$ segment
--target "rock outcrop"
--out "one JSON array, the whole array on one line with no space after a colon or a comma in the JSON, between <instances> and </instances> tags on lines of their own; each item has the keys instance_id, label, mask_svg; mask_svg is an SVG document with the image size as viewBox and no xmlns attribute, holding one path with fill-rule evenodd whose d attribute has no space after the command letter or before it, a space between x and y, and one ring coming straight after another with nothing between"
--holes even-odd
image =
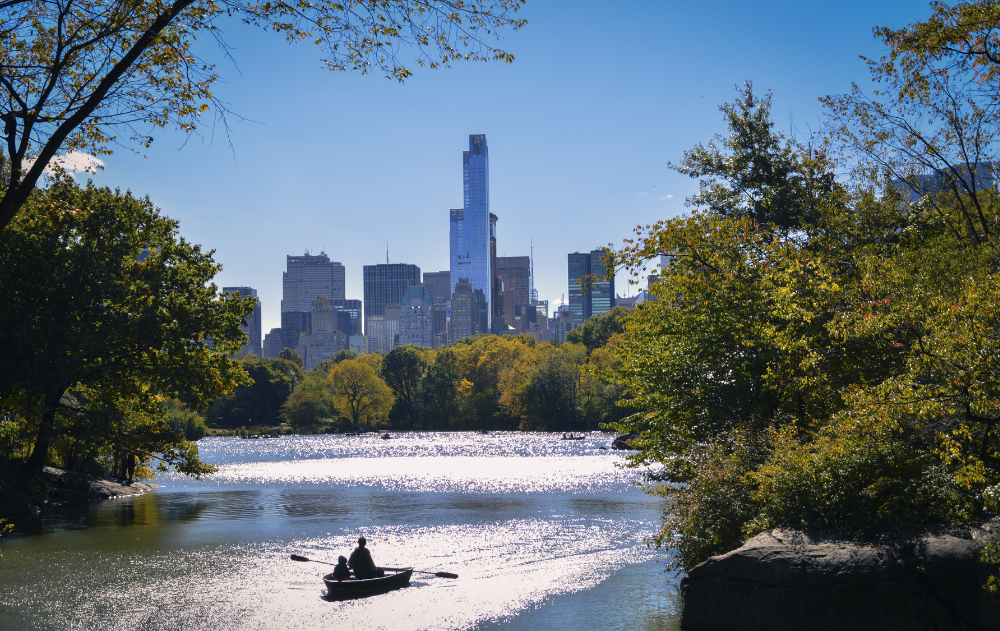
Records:
<instances>
[{"instance_id":1,"label":"rock outcrop","mask_svg":"<svg viewBox=\"0 0 1000 631\"><path fill-rule=\"evenodd\" d=\"M635 450L636 448L632 446L631 441L639 436L639 434L635 432L617 436L612 443L612 449L619 450Z\"/></svg>"},{"instance_id":2,"label":"rock outcrop","mask_svg":"<svg viewBox=\"0 0 1000 631\"><path fill-rule=\"evenodd\" d=\"M109 499L125 496L140 495L154 489L156 485L139 482L126 485L116 481L79 472L67 471L51 467L44 467L41 477L33 478L16 469L4 470L0 476L0 517L37 513L45 507L70 503Z\"/></svg>"},{"instance_id":3,"label":"rock outcrop","mask_svg":"<svg viewBox=\"0 0 1000 631\"><path fill-rule=\"evenodd\" d=\"M936 527L873 544L860 545L841 539L780 529L758 535L736 550L713 558L693 568L682 581L683 609L681 628L686 631L842 631L1000 630L1000 594L992 594L983 588L992 569L979 561L979 552L993 536L1000 534L1000 520L965 525Z\"/></svg>"}]
</instances>

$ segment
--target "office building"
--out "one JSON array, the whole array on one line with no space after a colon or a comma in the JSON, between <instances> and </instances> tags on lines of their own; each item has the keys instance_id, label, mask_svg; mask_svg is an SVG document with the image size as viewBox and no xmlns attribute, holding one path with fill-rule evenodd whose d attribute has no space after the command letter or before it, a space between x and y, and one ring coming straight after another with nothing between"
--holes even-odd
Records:
<instances>
[{"instance_id":1,"label":"office building","mask_svg":"<svg viewBox=\"0 0 1000 631\"><path fill-rule=\"evenodd\" d=\"M468 279L460 278L451 300L451 316L448 327L449 344L469 336L489 331L488 318L488 304L481 289L474 289Z\"/></svg>"},{"instance_id":2,"label":"office building","mask_svg":"<svg viewBox=\"0 0 1000 631\"><path fill-rule=\"evenodd\" d=\"M936 171L931 173L915 174L903 179L896 179L892 181L892 186L900 192L905 202L914 203L920 200L924 195L935 195L945 192L953 193L956 188L961 195L969 195L969 189L973 189L979 192L993 190L995 179L992 162L979 162L971 169L969 164L956 166L953 172Z\"/></svg>"},{"instance_id":3,"label":"office building","mask_svg":"<svg viewBox=\"0 0 1000 631\"><path fill-rule=\"evenodd\" d=\"M349 335L337 329L337 311L333 310L326 295L321 295L316 297L311 309L311 332L307 335L301 335L298 340L297 352L303 357L305 370L311 370L322 360L332 358L339 350L345 350L349 348Z\"/></svg>"},{"instance_id":4,"label":"office building","mask_svg":"<svg viewBox=\"0 0 1000 631\"><path fill-rule=\"evenodd\" d=\"M450 300L451 292L450 270L435 272L423 272L423 285L431 296L433 304L445 303Z\"/></svg>"},{"instance_id":5,"label":"office building","mask_svg":"<svg viewBox=\"0 0 1000 631\"><path fill-rule=\"evenodd\" d=\"M492 260L495 256L495 234L496 216L491 214L489 202L489 157L485 135L469 135L469 151L463 152L463 183L464 205L462 209L451 209L450 214L450 294L454 294L461 278L467 279L473 289L482 291L486 302L488 326L491 315L490 301L494 295L494 272Z\"/></svg>"},{"instance_id":6,"label":"office building","mask_svg":"<svg viewBox=\"0 0 1000 631\"><path fill-rule=\"evenodd\" d=\"M575 252L568 255L568 271L569 309L576 324L580 324L591 316L606 312L614 307L615 293L614 278L609 279L603 278L607 268L603 258L605 254L603 250L594 250L588 253Z\"/></svg>"},{"instance_id":7,"label":"office building","mask_svg":"<svg viewBox=\"0 0 1000 631\"><path fill-rule=\"evenodd\" d=\"M362 335L362 301L355 299L348 299L346 300L331 300L330 305L335 310L349 314L350 320L349 328L339 329L350 335Z\"/></svg>"},{"instance_id":8,"label":"office building","mask_svg":"<svg viewBox=\"0 0 1000 631\"><path fill-rule=\"evenodd\" d=\"M496 277L502 288L503 314L506 325L517 331L522 331L518 327L519 317L523 311L519 307L530 305L530 259L527 255L516 257L497 257Z\"/></svg>"},{"instance_id":9,"label":"office building","mask_svg":"<svg viewBox=\"0 0 1000 631\"><path fill-rule=\"evenodd\" d=\"M312 313L310 308L310 311L294 311L281 313L281 340L285 348L297 349L299 343L299 338L303 335L307 335L311 334L311 319Z\"/></svg>"},{"instance_id":10,"label":"office building","mask_svg":"<svg viewBox=\"0 0 1000 631\"><path fill-rule=\"evenodd\" d=\"M265 336L263 342L263 357L271 359L277 359L280 352L284 347L282 343L282 332L281 328L273 328Z\"/></svg>"},{"instance_id":11,"label":"office building","mask_svg":"<svg viewBox=\"0 0 1000 631\"><path fill-rule=\"evenodd\" d=\"M448 345L448 325L449 303L434 303L432 306L432 348L436 349Z\"/></svg>"},{"instance_id":12,"label":"office building","mask_svg":"<svg viewBox=\"0 0 1000 631\"><path fill-rule=\"evenodd\" d=\"M564 343L566 340L566 335L577 326L574 313L569 305L560 305L554 317L549 320L548 327L549 340L559 343Z\"/></svg>"},{"instance_id":13,"label":"office building","mask_svg":"<svg viewBox=\"0 0 1000 631\"><path fill-rule=\"evenodd\" d=\"M410 264L377 264L363 266L364 315L366 324L372 316L384 316L387 305L399 305L407 289L411 286L421 284L421 272L418 266ZM369 335L367 327L364 334Z\"/></svg>"},{"instance_id":14,"label":"office building","mask_svg":"<svg viewBox=\"0 0 1000 631\"><path fill-rule=\"evenodd\" d=\"M406 345L410 344L432 348L434 335L433 326L433 306L431 294L421 285L410 286L404 295L400 306L401 310L399 324L399 345Z\"/></svg>"},{"instance_id":15,"label":"office building","mask_svg":"<svg viewBox=\"0 0 1000 631\"><path fill-rule=\"evenodd\" d=\"M247 351L259 357L262 352L262 332L261 309L259 300L257 300L253 312L246 318L245 323L241 328L248 337L248 343L240 349ZM250 297L257 298L257 291L251 287L241 286L236 286L232 287L223 287L223 292L227 292L234 295L239 294L242 298Z\"/></svg>"},{"instance_id":16,"label":"office building","mask_svg":"<svg viewBox=\"0 0 1000 631\"><path fill-rule=\"evenodd\" d=\"M341 263L330 260L324 252L314 256L307 253L302 256L287 256L286 270L283 274L283 290L281 306L281 312L308 312L317 296L325 295L331 300L343 300L345 296L345 268Z\"/></svg>"},{"instance_id":17,"label":"office building","mask_svg":"<svg viewBox=\"0 0 1000 631\"><path fill-rule=\"evenodd\" d=\"M368 352L386 354L394 348L399 345L399 328L401 312L400 305L387 305L383 311L383 315L373 316L366 316L366 336L368 340Z\"/></svg>"}]
</instances>

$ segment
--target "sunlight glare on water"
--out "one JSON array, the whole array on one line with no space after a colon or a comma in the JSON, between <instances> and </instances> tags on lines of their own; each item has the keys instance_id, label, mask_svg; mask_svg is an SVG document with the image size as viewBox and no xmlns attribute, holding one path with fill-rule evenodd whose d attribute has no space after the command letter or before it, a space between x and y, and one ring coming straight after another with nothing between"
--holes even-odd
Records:
<instances>
[{"instance_id":1,"label":"sunlight glare on water","mask_svg":"<svg viewBox=\"0 0 1000 631\"><path fill-rule=\"evenodd\" d=\"M93 503L83 512L53 514L5 542L0 570L0 629L243 630L316 629L421 629L536 628L541 619L557 628L579 614L580 602L569 605L571 594L590 593L616 609L624 599L643 606L620 608L613 628L676 629L676 581L654 565L658 555L643 543L658 527L662 504L635 487L636 472L615 466L621 455L599 449L611 440L599 434L585 441L559 441L548 435L519 434L481 437L467 434L410 434L398 439L315 437L263 440L214 439L201 442L203 458L220 466L219 473L197 482L171 474L156 481L164 486L146 497ZM409 588L359 600L335 602L324 600L322 577L330 566L290 561L291 553L329 562L351 551L359 534L366 534L376 564L458 573L456 580L415 573Z\"/></svg>"}]
</instances>

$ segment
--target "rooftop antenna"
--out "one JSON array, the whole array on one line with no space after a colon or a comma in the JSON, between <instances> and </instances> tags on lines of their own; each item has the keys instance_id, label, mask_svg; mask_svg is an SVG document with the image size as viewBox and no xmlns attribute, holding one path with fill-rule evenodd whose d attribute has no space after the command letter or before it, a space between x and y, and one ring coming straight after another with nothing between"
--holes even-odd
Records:
<instances>
[{"instance_id":1,"label":"rooftop antenna","mask_svg":"<svg viewBox=\"0 0 1000 631\"><path fill-rule=\"evenodd\" d=\"M386 263L388 266L389 262L389 245L387 241L386 258Z\"/></svg>"}]
</instances>

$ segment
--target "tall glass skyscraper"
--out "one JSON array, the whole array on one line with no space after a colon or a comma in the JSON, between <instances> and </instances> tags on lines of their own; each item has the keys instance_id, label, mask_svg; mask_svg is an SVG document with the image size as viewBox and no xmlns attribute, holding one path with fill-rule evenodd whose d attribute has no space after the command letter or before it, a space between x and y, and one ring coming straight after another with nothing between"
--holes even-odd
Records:
<instances>
[{"instance_id":1,"label":"tall glass skyscraper","mask_svg":"<svg viewBox=\"0 0 1000 631\"><path fill-rule=\"evenodd\" d=\"M608 279L602 277L608 272L603 258L606 254L601 250L594 250L588 253L569 253L568 258L568 271L569 307L574 323L580 324L592 316L607 312L615 306L615 291L614 278ZM588 275L593 277L589 286L585 285Z\"/></svg>"},{"instance_id":2,"label":"tall glass skyscraper","mask_svg":"<svg viewBox=\"0 0 1000 631\"><path fill-rule=\"evenodd\" d=\"M489 168L488 149L485 135L469 135L469 151L463 152L463 172L464 208L450 210L450 258L451 294L461 278L468 278L473 290L481 290L487 301L492 300L494 275L491 257L491 230L492 226L489 199ZM491 305L487 305L487 313L491 315Z\"/></svg>"}]
</instances>

